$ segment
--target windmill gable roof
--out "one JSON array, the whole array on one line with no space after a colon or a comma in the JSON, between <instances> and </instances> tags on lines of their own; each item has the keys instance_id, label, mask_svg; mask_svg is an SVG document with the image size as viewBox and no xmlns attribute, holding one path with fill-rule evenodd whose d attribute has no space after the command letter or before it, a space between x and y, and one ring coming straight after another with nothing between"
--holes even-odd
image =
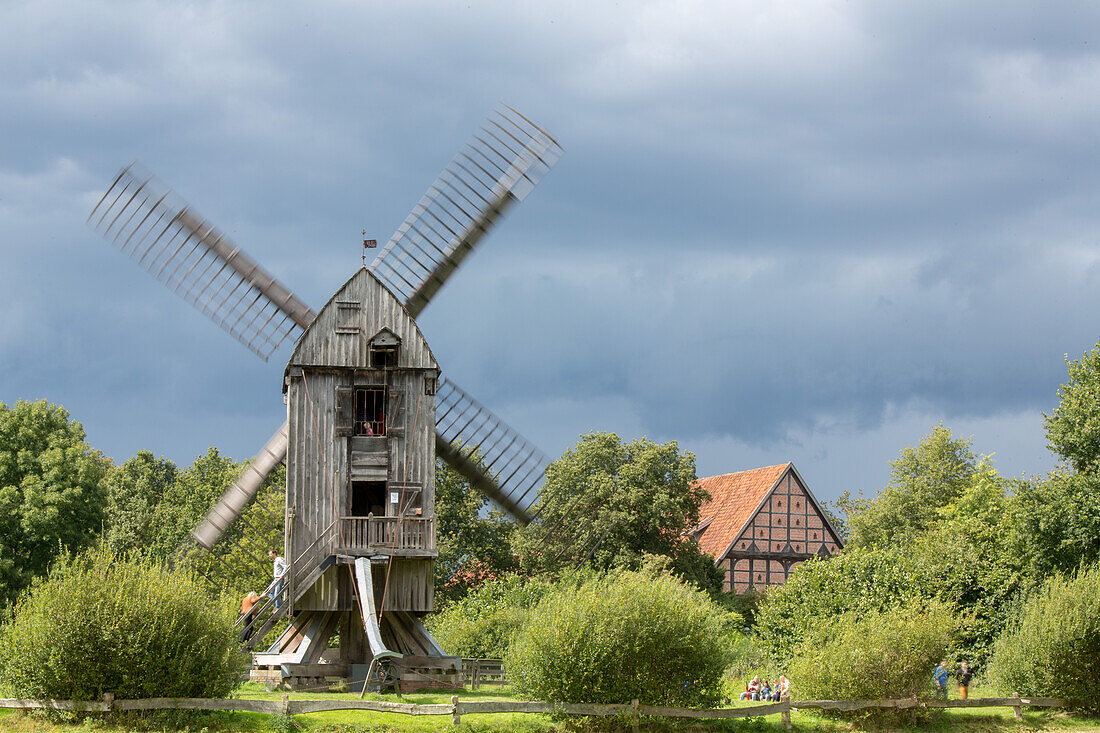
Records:
<instances>
[{"instance_id":1,"label":"windmill gable roof","mask_svg":"<svg viewBox=\"0 0 1100 733\"><path fill-rule=\"evenodd\" d=\"M751 519L771 490L792 466L790 462L782 464L698 479L698 485L710 493L711 499L700 507L700 523L696 529L701 549L717 559L721 557Z\"/></svg>"},{"instance_id":2,"label":"windmill gable roof","mask_svg":"<svg viewBox=\"0 0 1100 733\"><path fill-rule=\"evenodd\" d=\"M427 343L409 312L369 269L361 267L332 297L321 310L300 339L287 366L370 368L368 343L379 334L388 331L392 335L387 341L399 341L397 368L439 369Z\"/></svg>"}]
</instances>

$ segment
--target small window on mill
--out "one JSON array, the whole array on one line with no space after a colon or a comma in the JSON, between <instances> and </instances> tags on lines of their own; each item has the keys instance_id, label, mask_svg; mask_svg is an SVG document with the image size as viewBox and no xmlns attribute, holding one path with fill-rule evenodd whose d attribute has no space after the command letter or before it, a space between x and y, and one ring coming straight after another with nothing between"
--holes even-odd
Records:
<instances>
[{"instance_id":1,"label":"small window on mill","mask_svg":"<svg viewBox=\"0 0 1100 733\"><path fill-rule=\"evenodd\" d=\"M360 301L336 301L336 317L335 332L338 334L358 334L360 330L359 325Z\"/></svg>"},{"instance_id":2,"label":"small window on mill","mask_svg":"<svg viewBox=\"0 0 1100 733\"><path fill-rule=\"evenodd\" d=\"M394 368L397 364L397 347L380 347L376 346L371 348L370 357L371 368Z\"/></svg>"}]
</instances>

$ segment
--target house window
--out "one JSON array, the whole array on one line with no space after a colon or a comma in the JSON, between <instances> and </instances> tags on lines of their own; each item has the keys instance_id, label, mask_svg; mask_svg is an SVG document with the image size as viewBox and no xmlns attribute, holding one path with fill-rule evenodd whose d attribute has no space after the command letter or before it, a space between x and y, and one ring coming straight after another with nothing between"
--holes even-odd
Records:
<instances>
[{"instance_id":1,"label":"house window","mask_svg":"<svg viewBox=\"0 0 1100 733\"><path fill-rule=\"evenodd\" d=\"M359 325L360 301L336 301L336 317L335 332L338 334L358 334L360 330Z\"/></svg>"},{"instance_id":2,"label":"house window","mask_svg":"<svg viewBox=\"0 0 1100 733\"><path fill-rule=\"evenodd\" d=\"M385 387L356 387L354 394L354 412L353 435L366 436L384 436L386 429L385 402Z\"/></svg>"}]
</instances>

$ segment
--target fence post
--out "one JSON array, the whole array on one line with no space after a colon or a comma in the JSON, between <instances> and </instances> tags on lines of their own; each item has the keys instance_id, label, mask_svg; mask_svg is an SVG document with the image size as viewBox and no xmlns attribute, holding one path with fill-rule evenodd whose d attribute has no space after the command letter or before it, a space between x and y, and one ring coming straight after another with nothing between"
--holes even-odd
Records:
<instances>
[{"instance_id":1,"label":"fence post","mask_svg":"<svg viewBox=\"0 0 1100 733\"><path fill-rule=\"evenodd\" d=\"M289 694L284 692L282 696L281 705L281 715L285 717L289 717Z\"/></svg>"},{"instance_id":2,"label":"fence post","mask_svg":"<svg viewBox=\"0 0 1100 733\"><path fill-rule=\"evenodd\" d=\"M103 692L103 700L106 705L107 711L109 712L113 710L114 696L114 692Z\"/></svg>"},{"instance_id":3,"label":"fence post","mask_svg":"<svg viewBox=\"0 0 1100 733\"><path fill-rule=\"evenodd\" d=\"M460 723L459 700L458 696L451 696L452 712L452 723L457 727Z\"/></svg>"},{"instance_id":4,"label":"fence post","mask_svg":"<svg viewBox=\"0 0 1100 733\"><path fill-rule=\"evenodd\" d=\"M1022 710L1021 705L1016 705L1013 709L1014 709L1014 717L1016 721L1023 721ZM1017 700L1020 698L1019 693L1013 692L1013 698Z\"/></svg>"},{"instance_id":5,"label":"fence post","mask_svg":"<svg viewBox=\"0 0 1100 733\"><path fill-rule=\"evenodd\" d=\"M792 730L793 728L791 721L790 708L789 700L787 703L787 707L781 711L781 721L783 725L786 730Z\"/></svg>"},{"instance_id":6,"label":"fence post","mask_svg":"<svg viewBox=\"0 0 1100 733\"><path fill-rule=\"evenodd\" d=\"M631 700L630 707L631 705L632 729L638 732L640 723L639 718L639 707L640 701L636 698Z\"/></svg>"}]
</instances>

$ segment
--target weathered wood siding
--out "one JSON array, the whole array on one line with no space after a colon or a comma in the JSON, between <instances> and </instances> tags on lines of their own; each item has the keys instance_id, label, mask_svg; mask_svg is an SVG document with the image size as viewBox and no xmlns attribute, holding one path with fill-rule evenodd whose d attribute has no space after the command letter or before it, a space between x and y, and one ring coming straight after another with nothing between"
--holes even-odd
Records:
<instances>
[{"instance_id":1,"label":"weathered wood siding","mask_svg":"<svg viewBox=\"0 0 1100 733\"><path fill-rule=\"evenodd\" d=\"M299 342L287 367L316 366L370 369L367 343L383 328L387 328L402 340L397 368L438 370L438 366L415 321L386 288L367 269L362 268L329 300ZM357 310L342 305L356 303Z\"/></svg>"},{"instance_id":2,"label":"weathered wood siding","mask_svg":"<svg viewBox=\"0 0 1100 733\"><path fill-rule=\"evenodd\" d=\"M367 269L358 271L325 306L301 339L286 370L289 433L287 461L287 559L292 562L329 530L337 518L350 515L349 480L388 480L391 491L406 492L411 485L420 489L415 505L426 518L434 515L435 425L434 385L439 373L434 358L413 319ZM345 394L356 386L385 383L400 405L386 404L386 436L349 436L337 431L339 391ZM397 588L405 610L431 610L431 562L430 558L391 574L391 592ZM340 589L340 574L328 570L302 603L311 610L348 610L355 598ZM385 370L370 367L369 341L384 328L400 339L396 367ZM428 581L426 595L418 590L426 566ZM395 508L386 501L387 515ZM341 547L340 554L357 554ZM408 570L415 577L398 577Z\"/></svg>"}]
</instances>

